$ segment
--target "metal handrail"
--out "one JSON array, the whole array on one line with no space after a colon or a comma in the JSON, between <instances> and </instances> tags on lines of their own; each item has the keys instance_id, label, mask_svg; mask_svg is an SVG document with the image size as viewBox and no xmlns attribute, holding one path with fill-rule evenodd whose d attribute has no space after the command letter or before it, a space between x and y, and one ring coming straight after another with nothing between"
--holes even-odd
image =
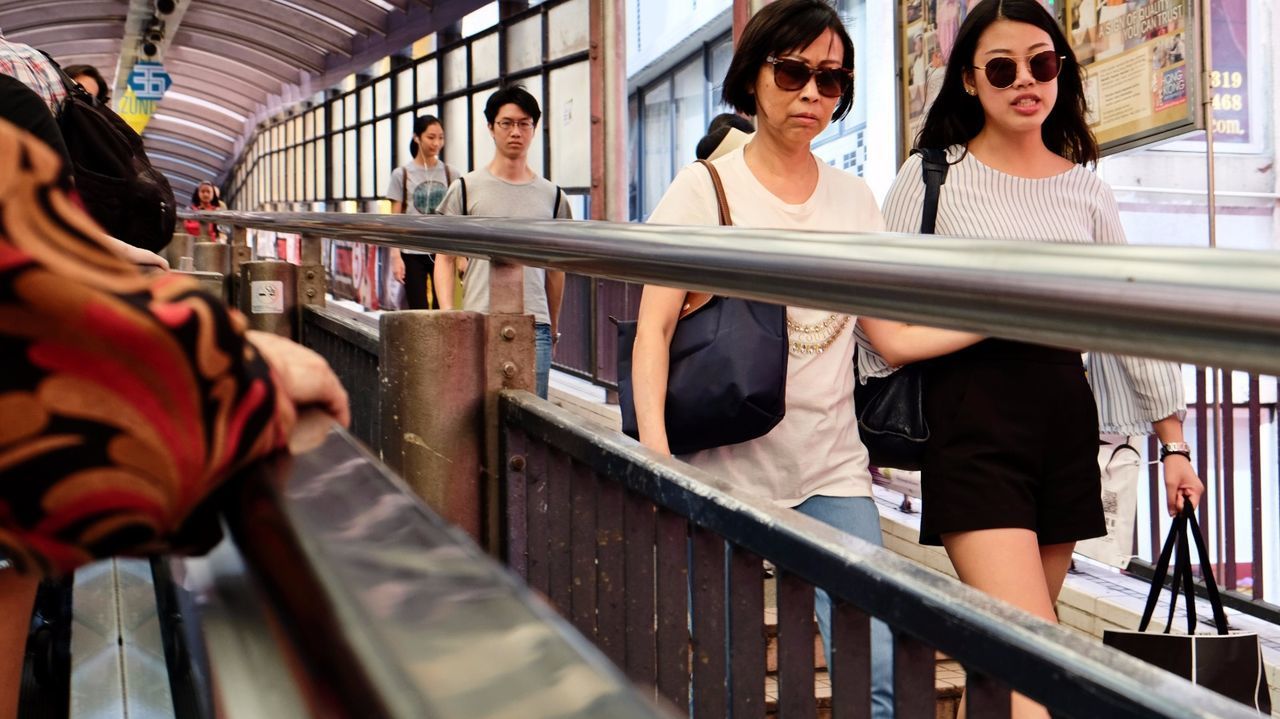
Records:
<instances>
[{"instance_id":1,"label":"metal handrail","mask_svg":"<svg viewBox=\"0 0 1280 719\"><path fill-rule=\"evenodd\" d=\"M322 213L264 213L220 212L188 215L222 224L412 249L501 259L625 281L655 283L749 298L969 330L1026 341L1280 374L1280 253L1213 249L1091 245L871 233L864 234L463 217Z\"/></svg>"},{"instance_id":2,"label":"metal handrail","mask_svg":"<svg viewBox=\"0 0 1280 719\"><path fill-rule=\"evenodd\" d=\"M430 511L403 483L344 431L325 418L309 417L296 432L290 447L296 454L259 463L241 485L237 502L226 518L236 545L274 604L313 681L337 702L338 716L468 719L503 716L608 717L655 719L669 715L641 697L599 651L458 530Z\"/></svg>"},{"instance_id":3,"label":"metal handrail","mask_svg":"<svg viewBox=\"0 0 1280 719\"><path fill-rule=\"evenodd\" d=\"M1162 717L1193 718L1257 716L1251 709L1165 671L1031 615L964 584L802 514L741 492L731 483L668 456L661 455L620 434L596 431L572 412L522 391L505 391L500 400L504 423L519 430L528 443L544 443L595 473L697 525L801 578L959 661L967 670L991 677L1065 715L1084 717Z\"/></svg>"}]
</instances>

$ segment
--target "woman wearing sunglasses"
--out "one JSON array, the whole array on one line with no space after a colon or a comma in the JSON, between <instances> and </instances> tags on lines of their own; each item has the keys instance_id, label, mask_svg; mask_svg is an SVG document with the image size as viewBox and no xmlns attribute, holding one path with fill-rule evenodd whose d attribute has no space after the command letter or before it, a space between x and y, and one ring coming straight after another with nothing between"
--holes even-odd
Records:
<instances>
[{"instance_id":1,"label":"woman wearing sunglasses","mask_svg":"<svg viewBox=\"0 0 1280 719\"><path fill-rule=\"evenodd\" d=\"M961 580L1051 622L1076 541L1105 534L1098 468L1099 429L1122 434L1156 433L1165 444L1162 453L1170 515L1186 495L1195 504L1204 488L1191 466L1181 427L1183 404L1180 370L1172 363L1091 354L1088 381L1078 352L991 338L928 364L925 375L925 413L932 433L923 466L921 542L944 545ZM950 167L940 199L936 233L966 237L1117 244L1125 242L1117 206L1110 189L1085 166L1098 160L1098 148L1086 122L1081 70L1058 24L1037 0L984 0L973 9L959 31L941 92L925 120L916 147L946 149ZM890 231L916 232L920 226L924 192L919 155L905 162L885 202L885 218ZM1043 707L1015 695L1014 717L1046 716ZM861 370L870 375L887 374L887 366L871 353L860 353ZM865 321L862 327L877 348L879 335L900 323ZM903 364L907 358L883 355L890 365ZM1100 389L1096 406L1089 381Z\"/></svg>"},{"instance_id":2,"label":"woman wearing sunglasses","mask_svg":"<svg viewBox=\"0 0 1280 719\"><path fill-rule=\"evenodd\" d=\"M853 102L854 48L837 13L823 0L779 0L764 7L746 26L724 81L723 100L744 115L756 117L756 131L750 142L714 160L735 226L852 232L883 230L883 222L869 187L859 178L827 165L813 154L809 145L833 120L845 116ZM819 310L787 307L788 341L785 417L763 437L682 456L684 460L731 481L736 488L800 512L877 545L881 543L878 512L872 499L867 452L859 437L853 410L853 317ZM684 290L646 285L640 305L632 374L638 429L642 443L663 454L671 453L664 421L671 339L687 295ZM693 164L680 172L648 220L656 224L717 225L717 196L707 168ZM872 716L892 717L892 640L888 627L877 621L872 624ZM935 356L975 341L968 335L911 327L920 340L912 346L929 348L925 333L935 333ZM820 590L816 597L818 622L829 655L830 601Z\"/></svg>"}]
</instances>

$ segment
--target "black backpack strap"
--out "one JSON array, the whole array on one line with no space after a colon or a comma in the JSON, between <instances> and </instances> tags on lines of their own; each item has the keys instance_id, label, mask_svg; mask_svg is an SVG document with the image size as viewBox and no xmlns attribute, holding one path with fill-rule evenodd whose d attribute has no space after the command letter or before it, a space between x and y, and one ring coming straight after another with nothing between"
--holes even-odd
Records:
<instances>
[{"instance_id":1,"label":"black backpack strap","mask_svg":"<svg viewBox=\"0 0 1280 719\"><path fill-rule=\"evenodd\" d=\"M555 200L553 208L553 212L551 218L554 219L558 218L559 209L561 205L562 197L562 190L558 184L555 188Z\"/></svg>"},{"instance_id":2,"label":"black backpack strap","mask_svg":"<svg viewBox=\"0 0 1280 719\"><path fill-rule=\"evenodd\" d=\"M922 156L922 175L925 186L925 193L920 231L923 234L934 234L935 230L941 187L945 182L949 167L945 150L938 148L920 148L912 151Z\"/></svg>"},{"instance_id":3,"label":"black backpack strap","mask_svg":"<svg viewBox=\"0 0 1280 719\"><path fill-rule=\"evenodd\" d=\"M459 178L461 198L461 215L468 215L467 189L464 176Z\"/></svg>"}]
</instances>

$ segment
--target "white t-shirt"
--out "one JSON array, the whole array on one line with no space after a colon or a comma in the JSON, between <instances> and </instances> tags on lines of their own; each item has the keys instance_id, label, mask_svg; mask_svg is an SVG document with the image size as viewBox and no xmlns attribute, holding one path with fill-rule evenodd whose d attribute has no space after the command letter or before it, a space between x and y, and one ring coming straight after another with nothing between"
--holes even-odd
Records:
<instances>
[{"instance_id":1,"label":"white t-shirt","mask_svg":"<svg viewBox=\"0 0 1280 719\"><path fill-rule=\"evenodd\" d=\"M734 445L712 449L681 457L695 466L730 480L738 488L787 507L796 506L812 496L870 496L871 486L867 452L858 435L853 404L852 319L823 353L803 356L789 355L784 419L764 437ZM768 191L750 172L740 147L713 162L723 181L734 225L746 227L854 232L884 230L884 223L872 192L862 179L832 167L814 157L820 171L816 189L809 199L800 204L787 204ZM647 222L661 224L716 225L718 221L714 189L707 170L697 163L681 170ZM790 307L787 315L800 324L813 326L829 316L830 312Z\"/></svg>"},{"instance_id":2,"label":"white t-shirt","mask_svg":"<svg viewBox=\"0 0 1280 719\"><path fill-rule=\"evenodd\" d=\"M405 214L424 215L435 213L447 190L451 179L458 176L457 172L443 162L437 161L435 165L427 167L414 160L393 170L384 196L393 201L402 203ZM401 250L405 254L429 254L410 250Z\"/></svg>"}]
</instances>

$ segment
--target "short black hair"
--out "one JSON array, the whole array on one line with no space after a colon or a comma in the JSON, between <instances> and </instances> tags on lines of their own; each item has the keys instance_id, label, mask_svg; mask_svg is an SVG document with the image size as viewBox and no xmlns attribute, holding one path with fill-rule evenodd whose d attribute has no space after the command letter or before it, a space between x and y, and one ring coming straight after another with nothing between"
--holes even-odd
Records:
<instances>
[{"instance_id":1,"label":"short black hair","mask_svg":"<svg viewBox=\"0 0 1280 719\"><path fill-rule=\"evenodd\" d=\"M1057 21L1037 0L984 0L971 10L958 31L941 88L914 143L917 148L945 148L956 144L967 145L985 126L985 113L979 99L968 94L965 87L966 74L974 72L973 63L979 39L988 27L1000 19L1026 23L1043 30L1051 37L1056 54L1065 56L1058 79L1057 101L1041 127L1042 140L1049 150L1077 164L1096 164L1099 157L1098 145L1087 123L1087 102L1083 90L1083 71L1070 44Z\"/></svg>"},{"instance_id":2,"label":"short black hair","mask_svg":"<svg viewBox=\"0 0 1280 719\"><path fill-rule=\"evenodd\" d=\"M110 102L110 88L101 74L94 66L85 64L75 64L65 67L64 71L67 76L73 79L82 76L88 76L94 79L98 86L99 90L95 96L99 102L106 104Z\"/></svg>"},{"instance_id":3,"label":"short black hair","mask_svg":"<svg viewBox=\"0 0 1280 719\"><path fill-rule=\"evenodd\" d=\"M418 153L419 148L417 138L433 125L440 125L443 130L442 122L436 116L430 115L422 115L415 118L413 129L413 134L409 146L409 153L411 158L415 158Z\"/></svg>"},{"instance_id":4,"label":"short black hair","mask_svg":"<svg viewBox=\"0 0 1280 719\"><path fill-rule=\"evenodd\" d=\"M521 85L504 86L492 94L487 100L484 113L488 124L493 124L501 107L508 104L515 104L531 118L535 125L540 121L541 113L537 100Z\"/></svg>"},{"instance_id":5,"label":"short black hair","mask_svg":"<svg viewBox=\"0 0 1280 719\"><path fill-rule=\"evenodd\" d=\"M767 57L795 51L806 47L827 30L833 30L844 47L842 68L854 70L855 54L854 46L836 10L825 0L777 0L767 5L752 17L745 27L723 82L722 102L733 107L743 114L754 117L757 113L756 100L752 90ZM843 118L853 105L853 83L849 84L834 110L833 121Z\"/></svg>"},{"instance_id":6,"label":"short black hair","mask_svg":"<svg viewBox=\"0 0 1280 719\"><path fill-rule=\"evenodd\" d=\"M756 130L749 120L734 113L722 113L713 118L708 128L708 133L696 144L695 153L696 159L707 159L720 145L731 129L736 129L749 134Z\"/></svg>"}]
</instances>

